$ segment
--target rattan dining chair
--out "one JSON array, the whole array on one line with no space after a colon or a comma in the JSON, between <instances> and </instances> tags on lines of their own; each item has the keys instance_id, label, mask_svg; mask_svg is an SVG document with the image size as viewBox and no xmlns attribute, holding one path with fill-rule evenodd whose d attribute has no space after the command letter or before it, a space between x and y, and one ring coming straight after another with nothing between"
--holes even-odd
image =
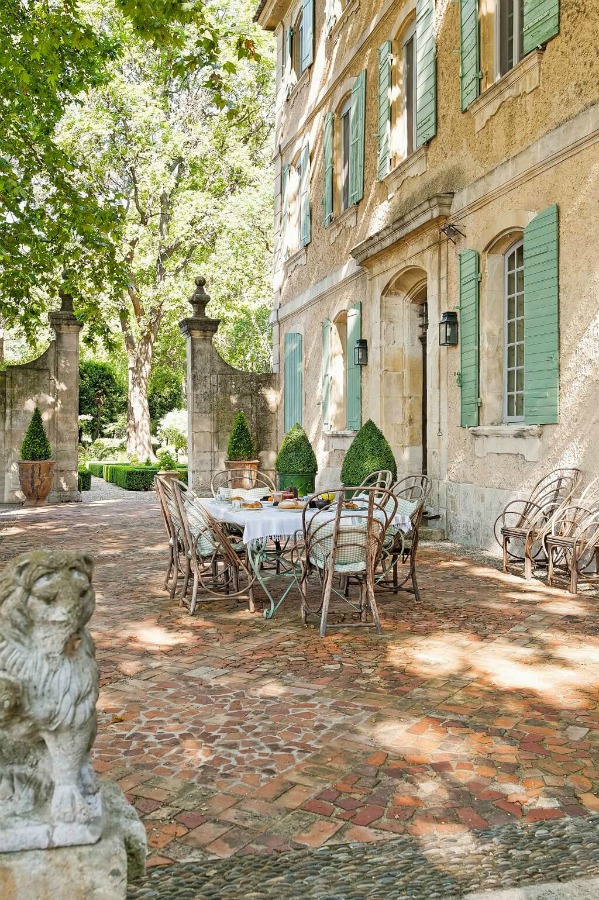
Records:
<instances>
[{"instance_id":1,"label":"rattan dining chair","mask_svg":"<svg viewBox=\"0 0 599 900\"><path fill-rule=\"evenodd\" d=\"M365 488L374 487L389 490L393 482L393 473L389 470L378 470L371 473L363 479L358 489L358 492Z\"/></svg>"},{"instance_id":2,"label":"rattan dining chair","mask_svg":"<svg viewBox=\"0 0 599 900\"><path fill-rule=\"evenodd\" d=\"M240 464L239 468L229 469L218 471L213 475L211 483L211 490L214 497L223 491L229 496L238 496L247 501L256 501L266 494L271 494L275 489L272 479L264 473L254 471Z\"/></svg>"},{"instance_id":3,"label":"rattan dining chair","mask_svg":"<svg viewBox=\"0 0 599 900\"><path fill-rule=\"evenodd\" d=\"M167 485L173 476L156 475L154 481L155 490L159 501L163 520L167 534L169 547L169 557L167 570L164 582L164 589L169 590L170 598L174 598L179 577L181 576L189 578L189 564L183 544L182 529L178 507L173 493Z\"/></svg>"},{"instance_id":4,"label":"rattan dining chair","mask_svg":"<svg viewBox=\"0 0 599 900\"><path fill-rule=\"evenodd\" d=\"M397 501L391 492L377 487L362 487L360 493L367 495L359 504L346 498L356 493L357 487L333 490L336 499L330 500L330 491L314 495L313 499L320 508L315 512L306 507L302 514L303 543L298 581L301 598L301 611L303 624L310 615L320 616L320 636L326 636L330 603L333 595L349 605L358 617L358 621L336 623L336 627L347 626L368 625L380 633L381 627L374 591L374 575L382 551L385 534L395 515ZM313 574L319 579L320 596L317 608L311 608L308 598L308 580ZM349 596L349 584L358 584L359 592L357 603ZM371 624L367 620L369 611L372 617Z\"/></svg>"},{"instance_id":5,"label":"rattan dining chair","mask_svg":"<svg viewBox=\"0 0 599 900\"><path fill-rule=\"evenodd\" d=\"M391 525L386 534L380 565L375 581L376 587L396 593L400 590L408 590L413 592L416 599L420 599L416 568L420 529L426 502L431 492L432 484L430 477L423 474L406 475L393 486L392 491L397 501L397 513L410 516L410 531L404 532L397 526Z\"/></svg>"},{"instance_id":6,"label":"rattan dining chair","mask_svg":"<svg viewBox=\"0 0 599 900\"><path fill-rule=\"evenodd\" d=\"M171 480L165 487L165 492L170 492L176 504L181 525L181 535L185 556L188 562L183 590L185 597L190 574L193 580L189 612L193 615L197 606L200 588L210 598L247 598L250 612L254 612L253 586L256 576L248 564L246 548L242 541L228 534L189 488L179 481Z\"/></svg>"},{"instance_id":7,"label":"rattan dining chair","mask_svg":"<svg viewBox=\"0 0 599 900\"><path fill-rule=\"evenodd\" d=\"M551 531L545 541L548 560L547 584L551 586L555 580L565 581L570 593L577 594L579 581L595 584L599 581L599 504L595 503L593 509L578 505L565 507L553 520Z\"/></svg>"},{"instance_id":8,"label":"rattan dining chair","mask_svg":"<svg viewBox=\"0 0 599 900\"><path fill-rule=\"evenodd\" d=\"M551 530L553 518L569 504L581 478L581 471L576 468L563 468L554 470L538 482L533 489L528 499L510 501L497 519L494 528L495 538L502 549L503 559L503 571L508 571L508 566L524 565L524 578L531 580L535 566L546 560L545 539Z\"/></svg>"}]
</instances>

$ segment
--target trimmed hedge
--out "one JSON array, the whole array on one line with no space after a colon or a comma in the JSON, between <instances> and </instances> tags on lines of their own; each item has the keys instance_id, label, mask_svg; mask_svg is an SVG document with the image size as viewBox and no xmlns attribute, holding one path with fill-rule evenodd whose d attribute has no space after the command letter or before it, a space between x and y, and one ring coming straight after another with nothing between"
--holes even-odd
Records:
<instances>
[{"instance_id":1,"label":"trimmed hedge","mask_svg":"<svg viewBox=\"0 0 599 900\"><path fill-rule=\"evenodd\" d=\"M92 472L87 469L78 469L78 491L87 491L91 490L91 484Z\"/></svg>"},{"instance_id":2,"label":"trimmed hedge","mask_svg":"<svg viewBox=\"0 0 599 900\"><path fill-rule=\"evenodd\" d=\"M344 458L341 471L341 481L344 486L359 486L365 478L377 470L390 470L395 481L397 477L397 465L391 448L380 429L369 419L358 432L351 444Z\"/></svg>"},{"instance_id":3,"label":"trimmed hedge","mask_svg":"<svg viewBox=\"0 0 599 900\"><path fill-rule=\"evenodd\" d=\"M120 464L104 465L104 479L108 482L112 483L126 490L143 491L152 489L155 476L160 470L160 466L147 466ZM180 478L186 482L188 473L185 467L179 468Z\"/></svg>"},{"instance_id":4,"label":"trimmed hedge","mask_svg":"<svg viewBox=\"0 0 599 900\"><path fill-rule=\"evenodd\" d=\"M104 462L87 462L87 469L93 476L101 478L103 477Z\"/></svg>"}]
</instances>

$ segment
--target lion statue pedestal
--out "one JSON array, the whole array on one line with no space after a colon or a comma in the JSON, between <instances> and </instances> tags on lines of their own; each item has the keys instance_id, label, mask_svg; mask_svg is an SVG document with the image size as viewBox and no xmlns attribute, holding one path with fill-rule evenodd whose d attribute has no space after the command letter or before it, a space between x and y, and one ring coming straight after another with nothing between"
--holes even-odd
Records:
<instances>
[{"instance_id":1,"label":"lion statue pedestal","mask_svg":"<svg viewBox=\"0 0 599 900\"><path fill-rule=\"evenodd\" d=\"M94 610L95 598L92 583L92 558L84 553L33 551L14 559L0 574L0 896L5 900L13 895L21 900L78 896L69 872L51 874L57 865L77 870L77 864L67 848L80 860L87 857L94 878L102 877L96 864L106 856L106 872L118 856L116 845L122 844L126 888L127 857L133 846L137 868L146 851L143 827L116 785L97 785L89 757L96 734L96 704L98 697L98 677L93 640L86 626ZM91 896L87 873L79 895ZM110 884L111 900L126 894ZM58 854L42 853L49 848L65 848ZM25 880L17 891L20 870ZM33 873L41 872L39 883Z\"/></svg>"}]
</instances>

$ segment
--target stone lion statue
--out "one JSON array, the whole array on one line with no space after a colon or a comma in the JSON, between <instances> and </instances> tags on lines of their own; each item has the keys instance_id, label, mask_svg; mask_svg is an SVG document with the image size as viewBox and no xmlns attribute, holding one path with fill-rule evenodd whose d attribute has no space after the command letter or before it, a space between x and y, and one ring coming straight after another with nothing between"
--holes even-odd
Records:
<instances>
[{"instance_id":1,"label":"stone lion statue","mask_svg":"<svg viewBox=\"0 0 599 900\"><path fill-rule=\"evenodd\" d=\"M72 552L34 551L17 557L0 572L0 799L1 819L5 815L61 823L87 823L91 814L86 798L97 792L89 756L96 734L96 704L98 696L98 675L92 638L86 628L95 606L95 597L92 585L92 557L86 554Z\"/></svg>"}]
</instances>

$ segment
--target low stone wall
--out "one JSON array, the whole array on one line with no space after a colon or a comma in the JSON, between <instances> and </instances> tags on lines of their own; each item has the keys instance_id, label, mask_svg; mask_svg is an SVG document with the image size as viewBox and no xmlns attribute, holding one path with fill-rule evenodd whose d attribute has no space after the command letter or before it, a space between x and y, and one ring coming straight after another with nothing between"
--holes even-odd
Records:
<instances>
[{"instance_id":1,"label":"low stone wall","mask_svg":"<svg viewBox=\"0 0 599 900\"><path fill-rule=\"evenodd\" d=\"M50 315L50 323L56 336L42 357L26 364L10 366L0 373L0 503L22 503L24 498L19 486L18 467L21 445L36 405L40 409L56 463L53 487L48 502L81 501L81 495L78 490L77 477L79 332L81 327L73 314L70 297L63 297L62 310Z\"/></svg>"}]
</instances>

